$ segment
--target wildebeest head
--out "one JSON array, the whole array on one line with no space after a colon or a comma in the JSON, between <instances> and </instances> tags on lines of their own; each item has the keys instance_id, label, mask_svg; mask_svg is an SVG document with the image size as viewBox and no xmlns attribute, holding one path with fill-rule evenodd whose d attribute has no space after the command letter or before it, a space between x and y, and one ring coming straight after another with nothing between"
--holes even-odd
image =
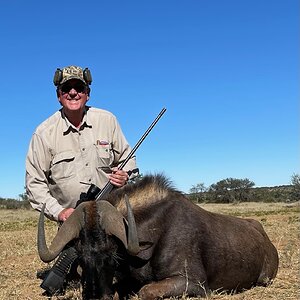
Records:
<instances>
[{"instance_id":1,"label":"wildebeest head","mask_svg":"<svg viewBox=\"0 0 300 300\"><path fill-rule=\"evenodd\" d=\"M131 255L136 255L139 251L139 246L133 214L127 196L125 198L128 215L126 220L120 212L112 205L108 202L103 200L95 202L93 201L80 204L66 221L62 225L48 248L45 240L44 221L44 205L40 215L38 230L38 250L41 260L45 262L49 262L55 259L70 241L76 241L76 247L79 253L80 263L82 269L83 299L89 299L93 298L98 299L105 297L111 293L111 288L113 277L117 264L117 250L120 245Z\"/></svg>"}]
</instances>

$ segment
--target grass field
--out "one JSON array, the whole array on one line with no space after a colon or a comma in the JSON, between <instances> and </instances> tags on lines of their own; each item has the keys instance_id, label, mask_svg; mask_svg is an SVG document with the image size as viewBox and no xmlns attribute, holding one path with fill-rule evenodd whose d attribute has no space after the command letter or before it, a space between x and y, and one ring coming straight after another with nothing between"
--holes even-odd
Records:
<instances>
[{"instance_id":1,"label":"grass field","mask_svg":"<svg viewBox=\"0 0 300 300\"><path fill-rule=\"evenodd\" d=\"M221 204L206 204L200 205L206 210L244 217L250 217L260 221L264 227L279 253L280 262L278 274L272 285L268 287L256 287L239 294L231 295L213 293L208 299L236 300L241 299L247 300L252 299L274 299L278 300L291 299L300 299L299 284L300 280L299 276L300 272L300 241L299 237L300 213L300 208L299 204L294 205L281 203L272 203L268 204L258 203L243 203L234 205L232 204L225 205ZM47 299L49 298L42 296L42 290L39 286L41 282L36 276L36 271L48 266L39 260L36 247L36 232L38 213L34 211L22 210L0 210L0 300L19 299L17 300L30 299L34 300ZM80 291L75 289L70 289L65 296L53 297L51 299L81 299ZM46 228L47 237L50 241L57 229L56 225L52 222L46 221Z\"/></svg>"}]
</instances>

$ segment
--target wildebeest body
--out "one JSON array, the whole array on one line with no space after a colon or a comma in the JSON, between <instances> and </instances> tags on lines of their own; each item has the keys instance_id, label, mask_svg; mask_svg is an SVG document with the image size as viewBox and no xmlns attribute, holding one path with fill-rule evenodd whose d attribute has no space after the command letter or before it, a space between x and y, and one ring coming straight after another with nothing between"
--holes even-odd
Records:
<instances>
[{"instance_id":1,"label":"wildebeest body","mask_svg":"<svg viewBox=\"0 0 300 300\"><path fill-rule=\"evenodd\" d=\"M256 284L265 284L276 276L278 265L278 257L276 249L270 241L260 223L254 220L234 217L212 213L204 210L190 201L181 193L174 190L166 193L164 189L168 184L162 178L152 177L140 185L143 192L136 193L134 189L128 188L121 192L128 193L137 224L138 235L142 250L137 256L145 261L143 267L137 268L131 267L131 276L139 280L142 286L146 283L154 282L140 290L140 295L151 293L167 297L184 293L191 295L203 295L211 289L238 290L251 287ZM123 202L115 195L110 199L125 216L126 212Z\"/></svg>"},{"instance_id":2,"label":"wildebeest body","mask_svg":"<svg viewBox=\"0 0 300 300\"><path fill-rule=\"evenodd\" d=\"M277 275L278 263L278 256L275 248L267 236L260 223L254 220L244 219L208 212L190 201L181 193L173 189L165 178L161 176L147 176L135 185L128 185L110 195L107 199L126 218L127 210L123 200L126 193L129 197L135 219L140 247L138 255L128 255L119 240L108 234L106 238L100 239L98 243L112 243L105 252L105 257L112 256L108 265L102 257L98 264L99 274L106 279L100 283L100 278L93 278L92 285L107 285L101 292L93 294L100 297L113 293L112 278L113 274L116 282L115 287L121 297L135 292L143 299L154 299L160 297L179 296L183 294L191 296L204 296L211 290L243 290L257 284L266 284ZM92 232L98 232L99 221L91 221L90 226L84 226L80 233L85 232L86 238L81 238L79 252L90 246L94 238ZM84 214L98 215L95 202L85 203ZM94 250L94 257L89 258L87 263L82 267L88 269L89 260L99 261L101 254Z\"/></svg>"}]
</instances>

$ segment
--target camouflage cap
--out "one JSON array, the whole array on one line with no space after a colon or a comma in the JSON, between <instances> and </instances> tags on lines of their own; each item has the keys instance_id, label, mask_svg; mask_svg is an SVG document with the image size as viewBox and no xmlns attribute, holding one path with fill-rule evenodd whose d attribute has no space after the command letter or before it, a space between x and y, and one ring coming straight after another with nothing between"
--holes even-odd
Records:
<instances>
[{"instance_id":1,"label":"camouflage cap","mask_svg":"<svg viewBox=\"0 0 300 300\"><path fill-rule=\"evenodd\" d=\"M76 79L80 80L86 84L87 83L84 78L83 71L84 70L80 67L76 66L67 66L62 69L62 78L60 82L60 84L62 84L71 79Z\"/></svg>"}]
</instances>

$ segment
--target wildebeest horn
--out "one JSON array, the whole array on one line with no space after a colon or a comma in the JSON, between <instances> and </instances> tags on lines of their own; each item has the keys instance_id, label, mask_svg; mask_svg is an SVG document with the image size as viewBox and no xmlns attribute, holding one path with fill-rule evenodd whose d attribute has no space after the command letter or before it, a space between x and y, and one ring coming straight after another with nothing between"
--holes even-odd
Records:
<instances>
[{"instance_id":1,"label":"wildebeest horn","mask_svg":"<svg viewBox=\"0 0 300 300\"><path fill-rule=\"evenodd\" d=\"M127 238L124 222L125 220L122 214L112 205L106 201L99 201L98 206L100 217L101 226L107 234L113 235L120 239L124 245L127 250L129 254L134 255L138 254L139 250L139 245L136 226L133 213L127 195L125 195L126 206L127 206L128 237Z\"/></svg>"},{"instance_id":2,"label":"wildebeest horn","mask_svg":"<svg viewBox=\"0 0 300 300\"><path fill-rule=\"evenodd\" d=\"M48 249L46 242L44 226L44 215L45 203L43 206L40 215L38 227L38 252L42 261L49 262L55 259L60 253L68 242L79 237L79 234L84 225L84 209L89 202L83 202L77 207L67 220L63 223ZM127 207L128 219L128 238L127 238L123 215L112 205L109 202L102 200L97 203L97 207L100 218L100 224L107 234L113 235L117 237L121 240L130 255L137 255L139 251L139 245L134 217L127 195L126 194L125 199Z\"/></svg>"},{"instance_id":3,"label":"wildebeest horn","mask_svg":"<svg viewBox=\"0 0 300 300\"><path fill-rule=\"evenodd\" d=\"M137 229L133 212L127 195L125 195L125 200L127 208L128 231L128 252L133 255L134 255L138 254L140 250L137 232Z\"/></svg>"},{"instance_id":4,"label":"wildebeest horn","mask_svg":"<svg viewBox=\"0 0 300 300\"><path fill-rule=\"evenodd\" d=\"M68 242L69 242L75 238L79 237L80 231L83 225L83 209L87 203L83 203L76 208L76 209L67 220L63 223L52 242L48 249L45 238L44 221L44 215L45 203L42 208L39 219L38 228L38 252L41 260L45 262L49 262L55 259L60 253Z\"/></svg>"}]
</instances>

